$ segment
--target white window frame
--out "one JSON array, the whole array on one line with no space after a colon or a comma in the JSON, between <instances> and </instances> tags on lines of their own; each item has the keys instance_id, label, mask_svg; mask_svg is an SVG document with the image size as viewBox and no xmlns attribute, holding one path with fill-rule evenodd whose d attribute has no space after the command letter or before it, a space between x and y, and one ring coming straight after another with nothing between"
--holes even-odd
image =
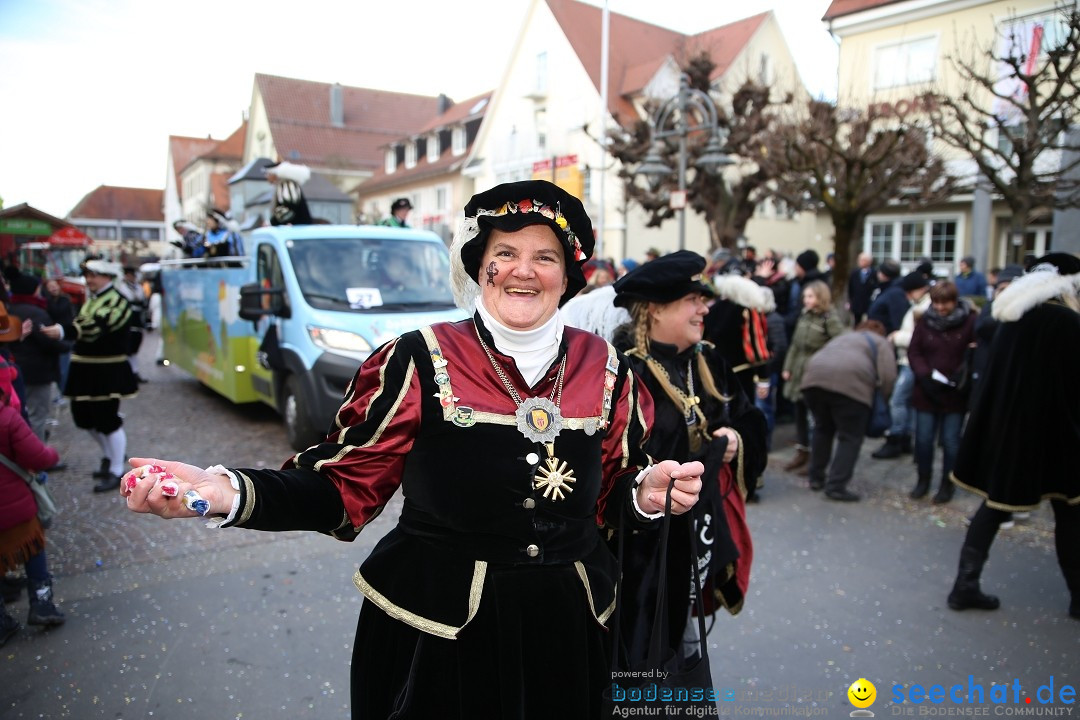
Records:
<instances>
[{"instance_id":1,"label":"white window frame","mask_svg":"<svg viewBox=\"0 0 1080 720\"><path fill-rule=\"evenodd\" d=\"M396 148L392 147L386 151L384 163L385 165L385 172L388 174L393 174L396 170Z\"/></svg>"},{"instance_id":2,"label":"white window frame","mask_svg":"<svg viewBox=\"0 0 1080 720\"><path fill-rule=\"evenodd\" d=\"M464 126L459 125L452 128L452 155L457 156L464 154L466 150L466 135Z\"/></svg>"},{"instance_id":3,"label":"white window frame","mask_svg":"<svg viewBox=\"0 0 1080 720\"><path fill-rule=\"evenodd\" d=\"M952 257L944 260L933 259L935 274L953 276L958 269L959 259L965 255L966 237L965 217L961 214L949 213L922 213L905 215L885 215L871 216L866 219L864 228L863 251L872 254L876 261L889 257L900 263L904 273L913 271L918 261L901 259L901 252L903 225L909 223L921 223L923 227L922 251L916 254L918 258L924 256L933 258L932 251L933 238L932 233L934 223L945 222L955 223L955 236ZM889 225L892 229L889 252L885 256L873 254L873 228L882 225Z\"/></svg>"},{"instance_id":4,"label":"white window frame","mask_svg":"<svg viewBox=\"0 0 1080 720\"><path fill-rule=\"evenodd\" d=\"M438 161L440 153L439 141L439 137L438 133L433 133L427 136L426 156L429 163L433 163Z\"/></svg>"},{"instance_id":5,"label":"white window frame","mask_svg":"<svg viewBox=\"0 0 1080 720\"><path fill-rule=\"evenodd\" d=\"M405 144L405 151L404 164L407 170L415 167L417 163L417 144L415 140L411 140Z\"/></svg>"},{"instance_id":6,"label":"white window frame","mask_svg":"<svg viewBox=\"0 0 1080 720\"><path fill-rule=\"evenodd\" d=\"M919 37L907 38L897 42L885 43L875 46L872 52L872 65L870 79L870 88L872 92L916 85L924 85L932 83L937 79L940 60L940 37L937 33ZM912 71L911 60L918 55L913 51L926 45L934 62L921 75ZM891 77L884 79L880 76L889 71Z\"/></svg>"}]
</instances>

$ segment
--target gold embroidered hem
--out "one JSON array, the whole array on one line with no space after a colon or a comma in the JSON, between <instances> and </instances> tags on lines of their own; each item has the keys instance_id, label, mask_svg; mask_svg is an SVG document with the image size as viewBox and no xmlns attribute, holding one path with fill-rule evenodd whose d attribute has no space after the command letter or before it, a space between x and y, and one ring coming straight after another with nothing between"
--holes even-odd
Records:
<instances>
[{"instance_id":1,"label":"gold embroidered hem","mask_svg":"<svg viewBox=\"0 0 1080 720\"><path fill-rule=\"evenodd\" d=\"M1046 493L1040 496L1039 501L1033 504L1013 505L991 500L985 490L973 487L957 479L955 475L950 472L950 480L957 486L983 498L987 506L996 510L1012 512L1027 512L1037 509L1043 500L1062 500L1071 505L1080 505L1080 495L1071 498L1062 493Z\"/></svg>"},{"instance_id":2,"label":"gold embroidered hem","mask_svg":"<svg viewBox=\"0 0 1080 720\"><path fill-rule=\"evenodd\" d=\"M453 626L428 619L411 612L393 603L368 583L358 569L354 575L354 584L363 595L390 616L423 632L447 639L456 639L457 633L473 619L478 611L487 569L487 561L476 561L470 589L467 618L461 626Z\"/></svg>"}]
</instances>

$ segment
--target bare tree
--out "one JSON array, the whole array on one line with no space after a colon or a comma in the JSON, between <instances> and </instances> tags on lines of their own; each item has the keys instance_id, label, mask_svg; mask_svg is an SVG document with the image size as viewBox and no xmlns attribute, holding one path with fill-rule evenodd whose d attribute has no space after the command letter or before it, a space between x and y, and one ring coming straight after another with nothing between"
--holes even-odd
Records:
<instances>
[{"instance_id":1,"label":"bare tree","mask_svg":"<svg viewBox=\"0 0 1080 720\"><path fill-rule=\"evenodd\" d=\"M716 102L719 123L728 133L725 151L741 158L741 175L729 170L727 181L718 173L693 170L694 163L701 155L708 139L708 132L688 134L688 166L691 170L686 183L689 208L703 216L709 229L711 250L721 247L733 249L762 197L769 178L761 166L754 162L764 146L763 139L774 123L776 107L791 102L790 94L776 98L769 88L748 79L735 91L728 109ZM678 187L675 173L654 187L644 187L634 182L634 172L653 145L649 119L640 119L630 127L616 130L610 135L609 152L621 162L620 176L624 181L626 197L640 205L649 216L647 227L659 227L676 213L669 205L670 192ZM689 60L683 70L690 77L690 87L710 94L711 88L710 77L715 65L708 53L700 53ZM672 169L678 164L678 148L674 140L661 144L662 158ZM656 105L648 106L649 115L655 115Z\"/></svg>"},{"instance_id":2,"label":"bare tree","mask_svg":"<svg viewBox=\"0 0 1080 720\"><path fill-rule=\"evenodd\" d=\"M777 126L762 160L769 175L775 178L773 195L795 210L823 210L830 215L834 228L835 268L832 277L834 292L841 298L845 292L852 261L861 249L864 222L869 215L892 205L915 208L945 199L952 190L953 181L946 173L942 160L931 152L925 132L917 127L902 125L875 106L862 110L844 110L827 101L811 100L804 115L791 123Z\"/></svg>"},{"instance_id":3,"label":"bare tree","mask_svg":"<svg viewBox=\"0 0 1080 720\"><path fill-rule=\"evenodd\" d=\"M994 44L969 59L949 58L961 79L960 93L932 93L930 118L936 137L973 160L979 171L1011 210L1011 233L1021 234L1034 214L1056 208L1080 207L1080 182L1073 171L1080 165L1080 145L1068 138L1080 112L1080 13L1072 2L1050 15L1057 22L1023 23L1012 17L997 34Z\"/></svg>"}]
</instances>

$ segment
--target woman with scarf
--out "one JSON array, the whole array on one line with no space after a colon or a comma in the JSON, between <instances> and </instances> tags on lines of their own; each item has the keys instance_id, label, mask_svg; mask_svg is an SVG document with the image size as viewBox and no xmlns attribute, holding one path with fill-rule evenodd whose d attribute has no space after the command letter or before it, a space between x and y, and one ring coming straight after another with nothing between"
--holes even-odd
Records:
<instances>
[{"instance_id":1,"label":"woman with scarf","mask_svg":"<svg viewBox=\"0 0 1080 720\"><path fill-rule=\"evenodd\" d=\"M702 501L693 511L672 521L668 547L668 637L671 650L690 656L697 652L697 624L688 621L693 579L687 524L693 523L699 540L698 560L703 576L706 610L709 614L721 605L734 615L742 609L753 554L743 506L749 486L763 471L767 460L765 419L714 345L703 341L707 303L715 292L701 279L707 261L700 255L685 250L665 255L630 272L615 283L615 305L629 309L633 321L617 331L614 343L627 354L632 370L652 396L655 407L651 433L645 447L650 456L701 462L704 466ZM627 649L629 668L640 664L647 656L658 586L655 574L658 546L655 532L646 530L625 535L620 641Z\"/></svg>"},{"instance_id":2,"label":"woman with scarf","mask_svg":"<svg viewBox=\"0 0 1080 720\"><path fill-rule=\"evenodd\" d=\"M222 526L278 531L307 528L350 541L379 514L400 485L405 498L398 524L377 545L352 579L365 598L352 651L352 718L583 718L599 716L602 690L611 684L605 625L614 608L616 564L597 527L623 522L646 529L662 517L666 490L672 485L672 513L686 513L698 499L701 463L652 462L642 449L651 419L651 402L624 358L598 336L563 325L557 308L586 285L580 268L594 247L592 225L579 200L547 181L503 184L471 198L451 250L452 282L459 305L473 313L469 319L411 331L377 349L360 367L325 441L291 458L282 470L200 468L176 462L137 458L121 489L131 510L169 517L219 516Z\"/></svg>"},{"instance_id":3,"label":"woman with scarf","mask_svg":"<svg viewBox=\"0 0 1080 720\"><path fill-rule=\"evenodd\" d=\"M931 304L915 327L908 350L908 358L915 381L912 403L915 414L915 457L918 475L917 483L910 496L915 499L923 498L930 489L935 445L939 439L944 450L939 489L932 499L935 504L947 503L952 499L955 488L950 479L960 442L963 420L967 405L966 391L957 383L969 349L975 342L974 328L977 314L967 300L959 298L956 286L952 281L941 281L930 289Z\"/></svg>"}]
</instances>

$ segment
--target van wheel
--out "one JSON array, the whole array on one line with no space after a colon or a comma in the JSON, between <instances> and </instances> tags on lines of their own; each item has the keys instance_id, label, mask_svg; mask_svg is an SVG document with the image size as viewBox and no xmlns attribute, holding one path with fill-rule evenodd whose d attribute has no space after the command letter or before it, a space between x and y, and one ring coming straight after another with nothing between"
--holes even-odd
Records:
<instances>
[{"instance_id":1,"label":"van wheel","mask_svg":"<svg viewBox=\"0 0 1080 720\"><path fill-rule=\"evenodd\" d=\"M320 440L311 423L307 401L300 387L300 381L293 375L289 375L284 384L281 411L284 420L287 438L292 448L298 452L306 449Z\"/></svg>"}]
</instances>

